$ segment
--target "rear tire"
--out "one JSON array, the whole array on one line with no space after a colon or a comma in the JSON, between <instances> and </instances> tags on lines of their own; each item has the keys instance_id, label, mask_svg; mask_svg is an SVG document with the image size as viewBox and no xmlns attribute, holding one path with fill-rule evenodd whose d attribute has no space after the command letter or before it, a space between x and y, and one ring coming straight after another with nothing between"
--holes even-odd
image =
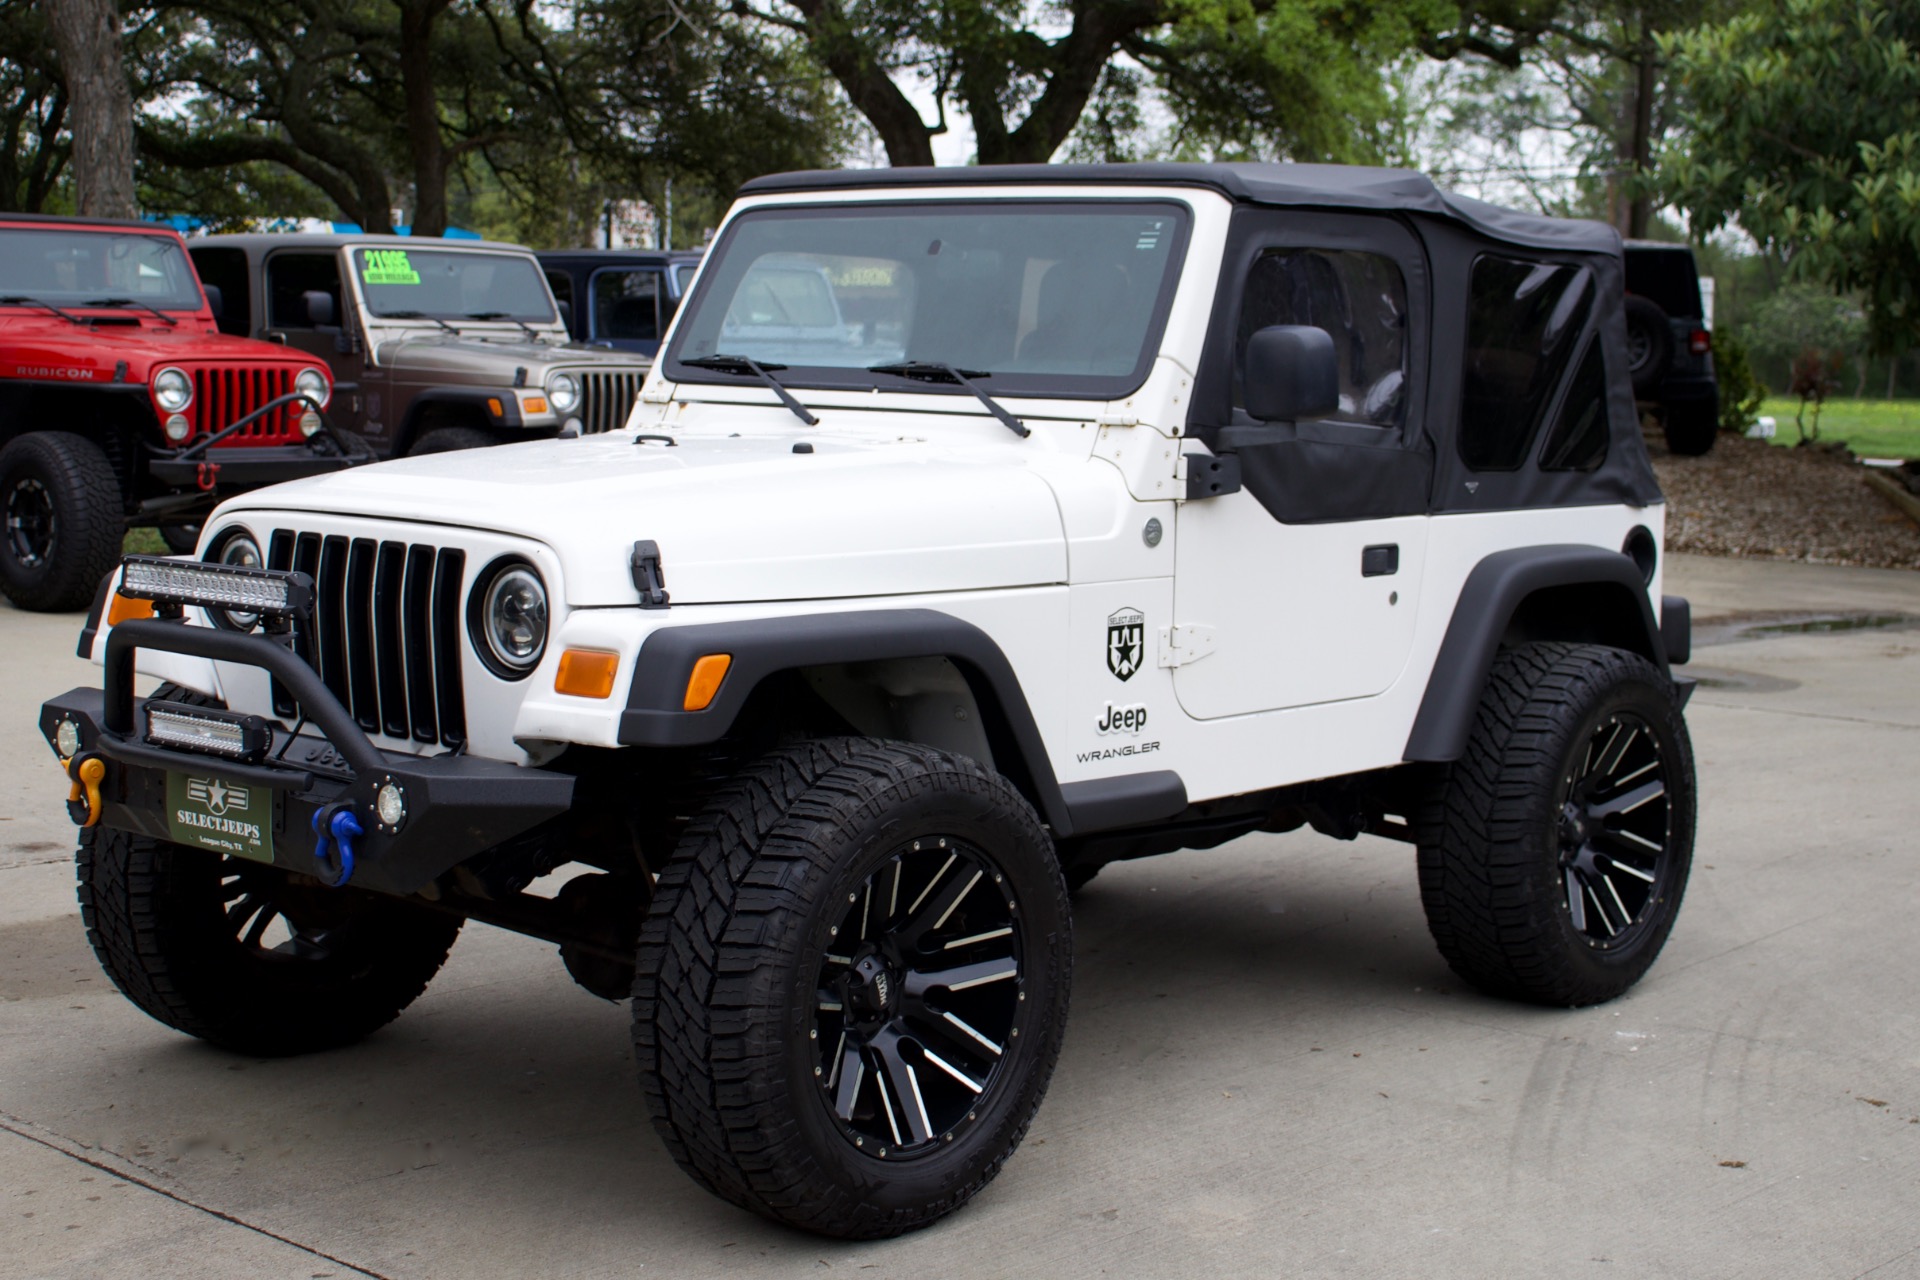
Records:
<instances>
[{"instance_id":1,"label":"rear tire","mask_svg":"<svg viewBox=\"0 0 1920 1280\"><path fill-rule=\"evenodd\" d=\"M779 750L720 788L661 875L640 939L633 1033L651 1115L674 1158L697 1182L727 1201L803 1229L848 1239L889 1237L930 1224L965 1203L993 1178L1028 1129L1053 1071L1067 1012L1072 946L1065 886L1039 818L1009 783L969 759L906 743L834 738Z\"/></svg>"},{"instance_id":2,"label":"rear tire","mask_svg":"<svg viewBox=\"0 0 1920 1280\"><path fill-rule=\"evenodd\" d=\"M1709 402L1669 406L1665 412L1664 429L1665 441L1671 453L1682 456L1702 456L1713 448L1718 431L1717 407Z\"/></svg>"},{"instance_id":3,"label":"rear tire","mask_svg":"<svg viewBox=\"0 0 1920 1280\"><path fill-rule=\"evenodd\" d=\"M1647 659L1601 646L1546 643L1505 650L1496 660L1464 752L1437 781L1417 819L1421 896L1433 938L1452 969L1486 993L1560 1007L1609 1001L1632 986L1649 969L1671 930L1686 887L1694 837L1695 779L1689 736L1667 679Z\"/></svg>"},{"instance_id":4,"label":"rear tire","mask_svg":"<svg viewBox=\"0 0 1920 1280\"><path fill-rule=\"evenodd\" d=\"M158 533L171 552L177 555L189 555L195 550L203 527L201 523L197 522L169 523L157 526Z\"/></svg>"},{"instance_id":5,"label":"rear tire","mask_svg":"<svg viewBox=\"0 0 1920 1280\"><path fill-rule=\"evenodd\" d=\"M359 1040L399 1016L442 966L463 920L379 895L327 888L315 879L251 861L98 827L82 831L77 858L78 896L89 942L113 983L140 1009L167 1026L241 1054L285 1056L341 1047ZM284 924L286 940L271 946L275 923Z\"/></svg>"},{"instance_id":6,"label":"rear tire","mask_svg":"<svg viewBox=\"0 0 1920 1280\"><path fill-rule=\"evenodd\" d=\"M0 449L0 576L0 589L22 610L50 612L80 611L88 608L101 581L117 564L126 527L118 478L104 451L90 440L65 432L36 432L15 438Z\"/></svg>"},{"instance_id":7,"label":"rear tire","mask_svg":"<svg viewBox=\"0 0 1920 1280\"><path fill-rule=\"evenodd\" d=\"M500 442L494 436L483 429L467 426L440 427L425 433L408 449L408 456L424 455L490 447Z\"/></svg>"}]
</instances>

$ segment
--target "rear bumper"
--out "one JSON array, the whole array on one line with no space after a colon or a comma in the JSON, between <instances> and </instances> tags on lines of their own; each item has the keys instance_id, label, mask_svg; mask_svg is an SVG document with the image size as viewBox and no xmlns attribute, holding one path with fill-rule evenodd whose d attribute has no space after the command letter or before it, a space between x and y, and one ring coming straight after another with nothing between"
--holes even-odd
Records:
<instances>
[{"instance_id":1,"label":"rear bumper","mask_svg":"<svg viewBox=\"0 0 1920 1280\"><path fill-rule=\"evenodd\" d=\"M463 861L568 810L573 797L573 777L484 759L449 754L427 757L380 750L311 668L269 636L228 632L163 620L124 621L108 636L103 689L77 688L43 703L38 724L50 746L63 719L77 726L81 752L97 753L108 765L101 786L101 824L162 840L171 839L167 795L168 773L190 773L272 791L273 863L291 871L316 874L312 816L329 805L349 804L366 832L357 842L353 886L395 894L411 894ZM271 748L258 764L153 745L145 740L145 701L133 692L134 654L144 648L257 666L268 671L297 698L309 725L321 731L295 734L273 721ZM373 811L374 794L388 782L400 785L406 797L406 816L396 828L381 828Z\"/></svg>"}]
</instances>

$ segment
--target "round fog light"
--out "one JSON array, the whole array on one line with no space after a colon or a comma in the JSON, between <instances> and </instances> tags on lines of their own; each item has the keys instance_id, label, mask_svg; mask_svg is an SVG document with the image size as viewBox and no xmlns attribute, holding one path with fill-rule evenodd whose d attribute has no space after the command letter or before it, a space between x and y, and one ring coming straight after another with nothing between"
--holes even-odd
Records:
<instances>
[{"instance_id":1,"label":"round fog light","mask_svg":"<svg viewBox=\"0 0 1920 1280\"><path fill-rule=\"evenodd\" d=\"M397 829L406 819L405 791L396 783L389 781L380 785L375 798L376 814L381 824L389 828Z\"/></svg>"},{"instance_id":2,"label":"round fog light","mask_svg":"<svg viewBox=\"0 0 1920 1280\"><path fill-rule=\"evenodd\" d=\"M321 427L320 417L316 413L309 409L300 416L298 423L301 434L305 437L310 438L317 434Z\"/></svg>"},{"instance_id":3,"label":"round fog light","mask_svg":"<svg viewBox=\"0 0 1920 1280\"><path fill-rule=\"evenodd\" d=\"M56 749L61 758L70 759L79 752L81 741L78 725L72 719L62 719L57 723L54 736Z\"/></svg>"},{"instance_id":4,"label":"round fog light","mask_svg":"<svg viewBox=\"0 0 1920 1280\"><path fill-rule=\"evenodd\" d=\"M168 417L164 424L165 433L169 439L176 442L183 441L191 434L191 424L188 418L182 414L177 413Z\"/></svg>"}]
</instances>

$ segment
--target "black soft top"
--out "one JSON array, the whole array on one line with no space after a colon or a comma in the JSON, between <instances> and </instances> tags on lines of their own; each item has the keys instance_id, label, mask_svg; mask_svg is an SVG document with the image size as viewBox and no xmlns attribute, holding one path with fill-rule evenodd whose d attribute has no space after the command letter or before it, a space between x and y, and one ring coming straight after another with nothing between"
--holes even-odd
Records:
<instances>
[{"instance_id":1,"label":"black soft top","mask_svg":"<svg viewBox=\"0 0 1920 1280\"><path fill-rule=\"evenodd\" d=\"M1614 228L1603 223L1529 214L1443 192L1425 175L1409 170L1326 164L1237 163L1119 163L1115 164L1039 164L800 171L758 177L740 187L740 195L895 187L1018 185L1022 184L1172 186L1210 188L1238 201L1266 205L1419 213L1457 223L1483 236L1527 247L1620 255L1622 242Z\"/></svg>"}]
</instances>

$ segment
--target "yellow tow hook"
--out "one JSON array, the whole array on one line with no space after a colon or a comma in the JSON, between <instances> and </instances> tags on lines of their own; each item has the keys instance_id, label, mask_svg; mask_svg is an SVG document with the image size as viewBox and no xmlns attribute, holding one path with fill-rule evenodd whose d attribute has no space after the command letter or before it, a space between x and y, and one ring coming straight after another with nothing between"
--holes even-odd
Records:
<instances>
[{"instance_id":1,"label":"yellow tow hook","mask_svg":"<svg viewBox=\"0 0 1920 1280\"><path fill-rule=\"evenodd\" d=\"M67 762L67 771L71 780L70 794L67 800L67 809L70 817L77 826L89 828L99 823L103 808L100 787L106 772L106 761L95 753L81 753Z\"/></svg>"}]
</instances>

